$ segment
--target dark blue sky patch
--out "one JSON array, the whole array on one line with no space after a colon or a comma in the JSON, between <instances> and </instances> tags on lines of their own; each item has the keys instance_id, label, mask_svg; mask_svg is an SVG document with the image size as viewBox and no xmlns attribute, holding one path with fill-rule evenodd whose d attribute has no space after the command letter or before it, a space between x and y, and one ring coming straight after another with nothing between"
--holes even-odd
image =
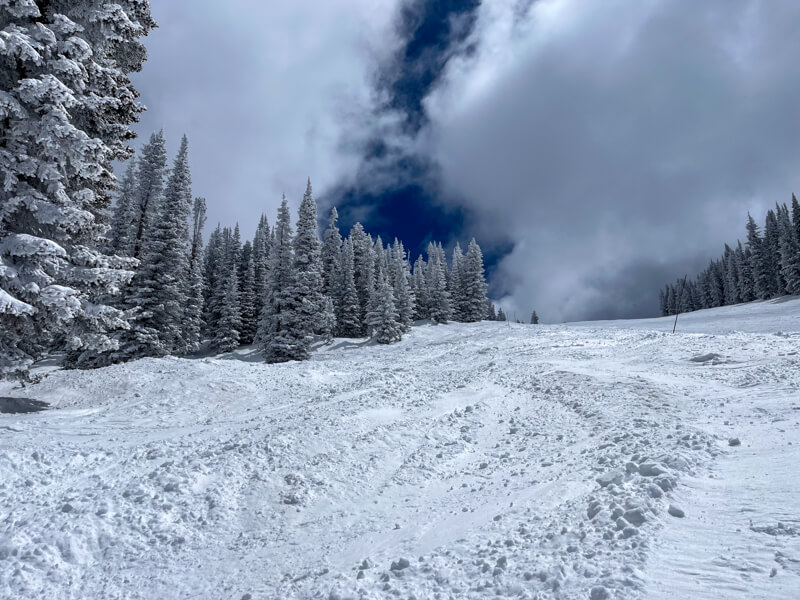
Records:
<instances>
[{"instance_id":1,"label":"dark blue sky patch","mask_svg":"<svg viewBox=\"0 0 800 600\"><path fill-rule=\"evenodd\" d=\"M449 59L459 51L462 44L473 30L480 0L416 0L406 4L401 10L398 21L398 31L402 39L408 41L392 62L380 73L378 87L390 93L387 108L405 113L407 131L418 132L427 122L423 101L440 77Z\"/></svg>"},{"instance_id":2,"label":"dark blue sky patch","mask_svg":"<svg viewBox=\"0 0 800 600\"><path fill-rule=\"evenodd\" d=\"M340 227L345 236L354 222L361 222L369 233L390 243L395 237L403 241L413 260L426 249L428 242L439 241L451 250L457 240L466 248L475 218L450 198L446 204L442 202L438 166L429 157L409 154L381 137L373 136L362 143L362 162L353 183L325 191L325 214L331 204L337 206L340 217ZM376 78L376 88L387 96L387 102L378 110L402 114L402 135L415 136L428 122L423 102L439 80L449 60L457 54L468 54L473 50L467 41L474 28L480 0L410 0L401 9L397 18L397 33L406 42L389 63L383 65ZM491 248L484 248L487 273L491 276L500 260L511 251L513 245L502 241ZM321 221L327 222L327 215L321 215Z\"/></svg>"}]
</instances>

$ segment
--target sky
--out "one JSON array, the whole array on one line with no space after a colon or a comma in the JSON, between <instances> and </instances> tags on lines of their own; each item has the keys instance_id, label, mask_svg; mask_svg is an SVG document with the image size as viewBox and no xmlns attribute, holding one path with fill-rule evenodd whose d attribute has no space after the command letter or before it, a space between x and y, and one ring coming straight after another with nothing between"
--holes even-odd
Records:
<instances>
[{"instance_id":1,"label":"sky","mask_svg":"<svg viewBox=\"0 0 800 600\"><path fill-rule=\"evenodd\" d=\"M173 0L152 2L158 27L147 40L150 59L133 79L148 110L136 127L142 143L154 129L164 128L174 154L182 134L188 134L195 195L207 197L210 225L240 223L244 235L251 235L262 211L272 220L283 193L296 209L310 176L323 220L332 205L338 208L344 233L356 220L386 241L399 237L412 252L412 261L432 238L450 247L476 238L484 250L492 300L521 320L535 308L544 322L653 316L658 310L658 288L686 274L696 274L729 243L743 237L748 210L761 223L766 209L800 191L800 71L796 63L800 50L800 3L795 0L605 0L490 0L295 0L289 3L252 0Z\"/></svg>"}]
</instances>

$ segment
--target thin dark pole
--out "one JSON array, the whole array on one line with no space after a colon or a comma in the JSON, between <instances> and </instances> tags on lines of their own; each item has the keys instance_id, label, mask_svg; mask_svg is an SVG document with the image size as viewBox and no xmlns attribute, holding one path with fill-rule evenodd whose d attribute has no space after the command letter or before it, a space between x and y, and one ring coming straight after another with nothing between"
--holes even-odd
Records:
<instances>
[{"instance_id":1,"label":"thin dark pole","mask_svg":"<svg viewBox=\"0 0 800 600\"><path fill-rule=\"evenodd\" d=\"M676 331L677 324L678 320L678 317L680 313L680 309L684 290L685 289L686 281L688 276L688 272L684 278L679 296L678 296L676 312L675 320L673 330L673 335Z\"/></svg>"}]
</instances>

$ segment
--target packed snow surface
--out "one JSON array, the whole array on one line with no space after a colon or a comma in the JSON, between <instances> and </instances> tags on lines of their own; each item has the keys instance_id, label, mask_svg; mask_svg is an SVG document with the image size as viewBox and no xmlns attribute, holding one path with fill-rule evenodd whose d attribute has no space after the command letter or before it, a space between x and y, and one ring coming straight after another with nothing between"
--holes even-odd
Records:
<instances>
[{"instance_id":1,"label":"packed snow surface","mask_svg":"<svg viewBox=\"0 0 800 600\"><path fill-rule=\"evenodd\" d=\"M418 326L403 342L386 347L341 340L318 350L310 362L266 365L252 352L206 359L147 359L94 371L50 371L40 383L22 388L0 383L0 396L34 398L54 406L43 413L0 415L0 597L5 598L570 598L798 598L800 588L800 299L710 310L682 316L672 336L672 319L545 326L493 324Z\"/></svg>"}]
</instances>

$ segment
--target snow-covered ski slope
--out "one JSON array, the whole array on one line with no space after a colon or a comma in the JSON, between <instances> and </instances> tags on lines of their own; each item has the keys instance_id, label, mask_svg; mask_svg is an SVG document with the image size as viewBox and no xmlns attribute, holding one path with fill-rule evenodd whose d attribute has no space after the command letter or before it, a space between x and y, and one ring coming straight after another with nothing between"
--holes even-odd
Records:
<instances>
[{"instance_id":1,"label":"snow-covered ski slope","mask_svg":"<svg viewBox=\"0 0 800 600\"><path fill-rule=\"evenodd\" d=\"M366 347L342 339L307 362L269 366L250 354L194 360L148 359L96 371L51 373L41 383L21 389L0 383L0 396L27 396L52 403L54 410L26 415L0 415L0 598L420 598L800 598L800 299L711 310L682 316L674 337L671 319L548 326L484 324L418 327L399 345Z\"/></svg>"}]
</instances>

